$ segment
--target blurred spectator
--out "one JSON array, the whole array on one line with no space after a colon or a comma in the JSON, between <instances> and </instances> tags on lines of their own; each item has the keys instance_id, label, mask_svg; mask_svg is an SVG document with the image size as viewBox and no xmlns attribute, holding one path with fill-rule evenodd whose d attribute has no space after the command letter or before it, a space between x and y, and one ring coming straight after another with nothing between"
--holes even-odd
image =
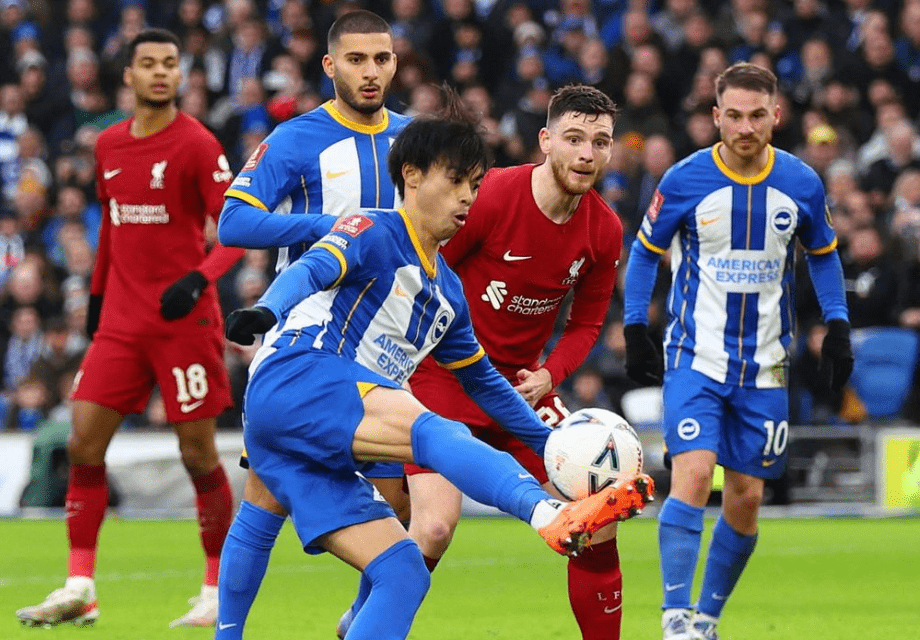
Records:
<instances>
[{"instance_id":1,"label":"blurred spectator","mask_svg":"<svg viewBox=\"0 0 920 640\"><path fill-rule=\"evenodd\" d=\"M916 0L909 0L904 3L900 21L901 33L895 44L895 53L897 62L912 81L916 82L920 81L920 3Z\"/></svg>"},{"instance_id":2,"label":"blurred spectator","mask_svg":"<svg viewBox=\"0 0 920 640\"><path fill-rule=\"evenodd\" d=\"M24 111L24 101L21 89L17 84L5 84L0 87L0 184L2 184L2 195L8 201L14 198L19 177L19 138L26 130L28 126L27 116Z\"/></svg>"},{"instance_id":3,"label":"blurred spectator","mask_svg":"<svg viewBox=\"0 0 920 640\"><path fill-rule=\"evenodd\" d=\"M653 16L652 23L655 30L662 39L668 51L673 52L680 48L684 41L684 25L691 15L699 12L699 8L696 0L665 0L665 8Z\"/></svg>"},{"instance_id":4,"label":"blurred spectator","mask_svg":"<svg viewBox=\"0 0 920 640\"><path fill-rule=\"evenodd\" d=\"M185 33L179 65L182 72L183 81L179 88L181 96L188 89L190 76L193 69L199 69L204 72L205 84L210 101L210 96L216 96L223 92L225 79L227 71L227 61L225 55L211 42L210 34L202 27L196 25L188 28Z\"/></svg>"},{"instance_id":5,"label":"blurred spectator","mask_svg":"<svg viewBox=\"0 0 920 640\"><path fill-rule=\"evenodd\" d=\"M874 225L863 225L856 228L850 233L847 249L842 256L847 302L849 308L851 325L855 328L874 326L888 326L896 324L896 309L892 301L897 301L897 273L890 254L885 245L880 232Z\"/></svg>"},{"instance_id":6,"label":"blurred spectator","mask_svg":"<svg viewBox=\"0 0 920 640\"><path fill-rule=\"evenodd\" d=\"M792 88L790 97L799 108L806 108L812 106L816 96L820 94L834 73L834 59L830 46L825 40L818 38L812 38L804 42L801 48L802 73L800 79Z\"/></svg>"},{"instance_id":7,"label":"blurred spectator","mask_svg":"<svg viewBox=\"0 0 920 640\"><path fill-rule=\"evenodd\" d=\"M14 390L6 414L6 429L33 432L45 418L49 407L49 396L48 389L42 381L30 376L22 379L19 384Z\"/></svg>"},{"instance_id":8,"label":"blurred spectator","mask_svg":"<svg viewBox=\"0 0 920 640\"><path fill-rule=\"evenodd\" d=\"M616 132L621 135L633 132L638 134L644 138L653 135L667 135L669 131L669 120L658 102L651 77L644 73L638 72L632 72L628 77L624 92L624 103L619 106L616 125Z\"/></svg>"},{"instance_id":9,"label":"blurred spectator","mask_svg":"<svg viewBox=\"0 0 920 640\"><path fill-rule=\"evenodd\" d=\"M840 149L839 138L834 128L827 124L822 123L811 127L807 133L805 147L801 154L803 160L816 171L826 184L827 178L827 171L830 166L840 155Z\"/></svg>"},{"instance_id":10,"label":"blurred spectator","mask_svg":"<svg viewBox=\"0 0 920 640\"><path fill-rule=\"evenodd\" d=\"M40 315L34 306L20 306L13 311L9 327L10 337L7 343L4 361L3 382L5 389L11 390L16 388L19 383L28 373L33 364L41 355L44 345Z\"/></svg>"},{"instance_id":11,"label":"blurred spectator","mask_svg":"<svg viewBox=\"0 0 920 640\"><path fill-rule=\"evenodd\" d=\"M29 370L28 376L42 382L48 394L48 407L57 406L66 396L61 396L61 382L66 373L77 370L82 360L83 350L73 350L70 338L70 330L63 316L55 316L46 321L43 336L43 344L39 356L32 364Z\"/></svg>"},{"instance_id":12,"label":"blurred spectator","mask_svg":"<svg viewBox=\"0 0 920 640\"><path fill-rule=\"evenodd\" d=\"M4 287L13 269L21 262L25 255L25 245L19 228L18 219L12 209L5 207L0 207L0 287Z\"/></svg>"},{"instance_id":13,"label":"blurred spectator","mask_svg":"<svg viewBox=\"0 0 920 640\"><path fill-rule=\"evenodd\" d=\"M571 386L571 391L563 394L565 406L570 411L575 411L585 408L597 408L609 410L614 410L605 390L603 378L592 366L583 366L572 375Z\"/></svg>"},{"instance_id":14,"label":"blurred spectator","mask_svg":"<svg viewBox=\"0 0 920 640\"><path fill-rule=\"evenodd\" d=\"M878 160L871 164L862 179L862 189L869 194L871 203L874 209L880 210L887 204L888 196L899 174L907 169L920 169L920 153L915 153L914 142L917 137L917 133L915 129L908 121L902 120L891 126L886 133L887 156Z\"/></svg>"},{"instance_id":15,"label":"blurred spectator","mask_svg":"<svg viewBox=\"0 0 920 640\"><path fill-rule=\"evenodd\" d=\"M687 115L683 130L675 138L675 156L679 159L686 157L695 151L715 144L719 138L719 134L714 122L711 110L704 107L699 107Z\"/></svg>"}]
</instances>

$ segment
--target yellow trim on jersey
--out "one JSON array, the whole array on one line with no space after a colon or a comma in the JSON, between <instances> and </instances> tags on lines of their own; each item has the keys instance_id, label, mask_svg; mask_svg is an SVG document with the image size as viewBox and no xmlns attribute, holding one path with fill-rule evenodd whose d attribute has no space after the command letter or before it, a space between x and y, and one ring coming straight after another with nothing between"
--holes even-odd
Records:
<instances>
[{"instance_id":1,"label":"yellow trim on jersey","mask_svg":"<svg viewBox=\"0 0 920 640\"><path fill-rule=\"evenodd\" d=\"M333 100L330 100L321 106L323 107L336 122L347 128L359 133L371 135L382 133L388 126L388 113L386 109L382 109L383 118L380 124L372 125L364 125L351 121L343 115L335 108Z\"/></svg>"},{"instance_id":2,"label":"yellow trim on jersey","mask_svg":"<svg viewBox=\"0 0 920 640\"><path fill-rule=\"evenodd\" d=\"M339 262L341 272L339 277L335 281L329 288L332 289L339 285L339 284L347 272L347 261L339 248L331 244L324 242L317 242L313 247L323 248L330 252Z\"/></svg>"},{"instance_id":3,"label":"yellow trim on jersey","mask_svg":"<svg viewBox=\"0 0 920 640\"><path fill-rule=\"evenodd\" d=\"M233 189L230 189L225 192L224 197L236 197L251 205L263 210L268 211L268 207L262 203L259 199L252 195L244 192Z\"/></svg>"},{"instance_id":4,"label":"yellow trim on jersey","mask_svg":"<svg viewBox=\"0 0 920 640\"><path fill-rule=\"evenodd\" d=\"M437 363L441 366L449 370L454 370L468 366L480 360L485 354L485 353L481 345L476 354L467 358L457 361L449 363Z\"/></svg>"},{"instance_id":5,"label":"yellow trim on jersey","mask_svg":"<svg viewBox=\"0 0 920 640\"><path fill-rule=\"evenodd\" d=\"M646 248L655 253L661 255L665 253L666 249L662 249L654 245L645 237L644 233L641 230L637 232L637 236L640 241Z\"/></svg>"},{"instance_id":6,"label":"yellow trim on jersey","mask_svg":"<svg viewBox=\"0 0 920 640\"><path fill-rule=\"evenodd\" d=\"M402 208L398 209L407 230L411 241L424 268L427 275L432 278L436 275L436 267L430 263L425 253L423 252L420 241L409 219L406 211Z\"/></svg>"},{"instance_id":7,"label":"yellow trim on jersey","mask_svg":"<svg viewBox=\"0 0 920 640\"><path fill-rule=\"evenodd\" d=\"M836 249L838 245L838 241L836 236L833 241L827 246L816 249L806 249L806 252L812 255L824 255L829 253Z\"/></svg>"},{"instance_id":8,"label":"yellow trim on jersey","mask_svg":"<svg viewBox=\"0 0 920 640\"><path fill-rule=\"evenodd\" d=\"M377 383L363 382L358 381L357 384L359 394L362 399L373 389L379 385Z\"/></svg>"},{"instance_id":9,"label":"yellow trim on jersey","mask_svg":"<svg viewBox=\"0 0 920 640\"><path fill-rule=\"evenodd\" d=\"M768 155L768 160L764 168L756 175L751 177L743 176L733 171L724 163L717 150L724 144L720 142L712 146L712 155L715 163L722 173L732 180L743 185L750 185L757 184L763 181L771 172L775 162L775 151L772 145L767 145Z\"/></svg>"},{"instance_id":10,"label":"yellow trim on jersey","mask_svg":"<svg viewBox=\"0 0 920 640\"><path fill-rule=\"evenodd\" d=\"M248 458L248 454L245 445L244 445L241 453L241 457Z\"/></svg>"}]
</instances>

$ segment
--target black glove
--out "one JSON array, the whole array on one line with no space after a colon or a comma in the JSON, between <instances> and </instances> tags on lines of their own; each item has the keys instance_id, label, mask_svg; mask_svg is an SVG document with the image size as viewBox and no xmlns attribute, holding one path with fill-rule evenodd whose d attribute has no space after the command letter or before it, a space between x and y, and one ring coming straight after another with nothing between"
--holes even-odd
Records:
<instances>
[{"instance_id":1,"label":"black glove","mask_svg":"<svg viewBox=\"0 0 920 640\"><path fill-rule=\"evenodd\" d=\"M654 342L648 332L647 326L643 324L632 324L624 326L624 334L626 345L626 370L629 377L637 383L647 386L657 386L662 384L663 366L663 360Z\"/></svg>"},{"instance_id":2,"label":"black glove","mask_svg":"<svg viewBox=\"0 0 920 640\"><path fill-rule=\"evenodd\" d=\"M854 366L854 357L851 346L850 337L850 325L847 321L838 319L827 322L827 333L823 341L818 374L825 386L836 392L841 391L849 378Z\"/></svg>"},{"instance_id":3,"label":"black glove","mask_svg":"<svg viewBox=\"0 0 920 640\"><path fill-rule=\"evenodd\" d=\"M168 321L179 319L190 313L208 282L204 275L193 269L165 290L160 299L160 312L163 318Z\"/></svg>"},{"instance_id":4,"label":"black glove","mask_svg":"<svg viewBox=\"0 0 920 640\"><path fill-rule=\"evenodd\" d=\"M96 295L90 294L87 308L86 331L87 336L91 341L99 325L103 298L102 295Z\"/></svg>"},{"instance_id":5,"label":"black glove","mask_svg":"<svg viewBox=\"0 0 920 640\"><path fill-rule=\"evenodd\" d=\"M235 310L227 318L225 335L229 340L242 345L253 345L256 335L263 334L276 324L277 320L272 312L266 307L257 306L250 308Z\"/></svg>"}]
</instances>

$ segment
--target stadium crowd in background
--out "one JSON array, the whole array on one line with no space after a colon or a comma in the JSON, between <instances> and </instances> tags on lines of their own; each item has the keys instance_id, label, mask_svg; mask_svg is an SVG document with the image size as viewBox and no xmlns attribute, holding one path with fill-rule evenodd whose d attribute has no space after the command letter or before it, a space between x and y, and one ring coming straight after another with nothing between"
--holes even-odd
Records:
<instances>
[{"instance_id":1,"label":"stadium crowd in background","mask_svg":"<svg viewBox=\"0 0 920 640\"><path fill-rule=\"evenodd\" d=\"M128 40L146 25L174 30L182 41L180 108L208 126L225 148L235 174L258 143L280 122L312 109L334 95L321 67L327 28L342 12L363 7L382 15L393 24L399 65L387 106L404 114L430 113L438 107L439 94L432 84L446 79L481 116L498 166L542 159L536 143L552 90L575 80L606 91L620 107L611 162L597 187L623 220L628 248L662 171L675 160L718 139L712 119L715 76L734 61L747 60L770 67L779 78L782 117L772 142L812 165L824 181L840 245L853 327L898 325L920 330L920 137L920 0L651 0L558 0L364 0L307 3L299 0L170 0L159 2L140 0L1 0L0 7L0 337L3 371L0 420L6 430L30 430L47 418L68 415L68 388L88 342L84 332L88 290L102 213L94 185L93 148L100 131L131 113L133 93L120 85ZM632 386L625 375L620 293L616 293L602 339L563 393L570 408L591 405L618 408L621 395ZM801 346L791 365L793 422L838 422L851 397L810 388L811 344L820 345L822 326L814 292L802 286L797 309ZM266 250L253 250L219 283L224 312L254 303L271 281L273 258ZM221 426L239 427L239 400L252 351L228 344L226 355L238 406L223 416ZM649 327L662 331L660 305L667 277L664 265ZM151 422L141 414L133 422Z\"/></svg>"}]
</instances>

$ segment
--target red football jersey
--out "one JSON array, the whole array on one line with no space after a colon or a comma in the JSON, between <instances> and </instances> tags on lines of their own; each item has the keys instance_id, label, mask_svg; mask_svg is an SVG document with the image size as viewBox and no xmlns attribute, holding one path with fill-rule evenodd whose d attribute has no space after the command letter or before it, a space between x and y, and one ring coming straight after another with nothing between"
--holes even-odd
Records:
<instances>
[{"instance_id":1,"label":"red football jersey","mask_svg":"<svg viewBox=\"0 0 920 640\"><path fill-rule=\"evenodd\" d=\"M166 288L192 269L199 269L212 283L243 255L243 250L218 246L205 258L204 226L208 215L216 219L223 205L223 194L233 176L219 141L194 118L179 112L174 121L158 133L138 139L130 133L131 119L109 127L98 138L96 149L97 192L103 211L99 248L91 286L91 293L104 296L99 331L120 333L169 333L189 328L210 326L220 331L221 317L216 288L208 285L190 315L168 323L159 315L160 297Z\"/></svg>"},{"instance_id":2,"label":"red football jersey","mask_svg":"<svg viewBox=\"0 0 920 640\"><path fill-rule=\"evenodd\" d=\"M551 335L559 309L567 293L574 289L572 310L563 335L544 364L556 385L579 367L597 339L608 309L616 281L617 267L622 245L622 225L618 217L596 191L592 190L584 195L571 218L564 224L555 224L541 212L532 195L531 180L534 164L504 169L494 169L487 173L464 226L442 249L442 254L462 280L477 337L493 363L505 371L536 367L544 347Z\"/></svg>"}]
</instances>

